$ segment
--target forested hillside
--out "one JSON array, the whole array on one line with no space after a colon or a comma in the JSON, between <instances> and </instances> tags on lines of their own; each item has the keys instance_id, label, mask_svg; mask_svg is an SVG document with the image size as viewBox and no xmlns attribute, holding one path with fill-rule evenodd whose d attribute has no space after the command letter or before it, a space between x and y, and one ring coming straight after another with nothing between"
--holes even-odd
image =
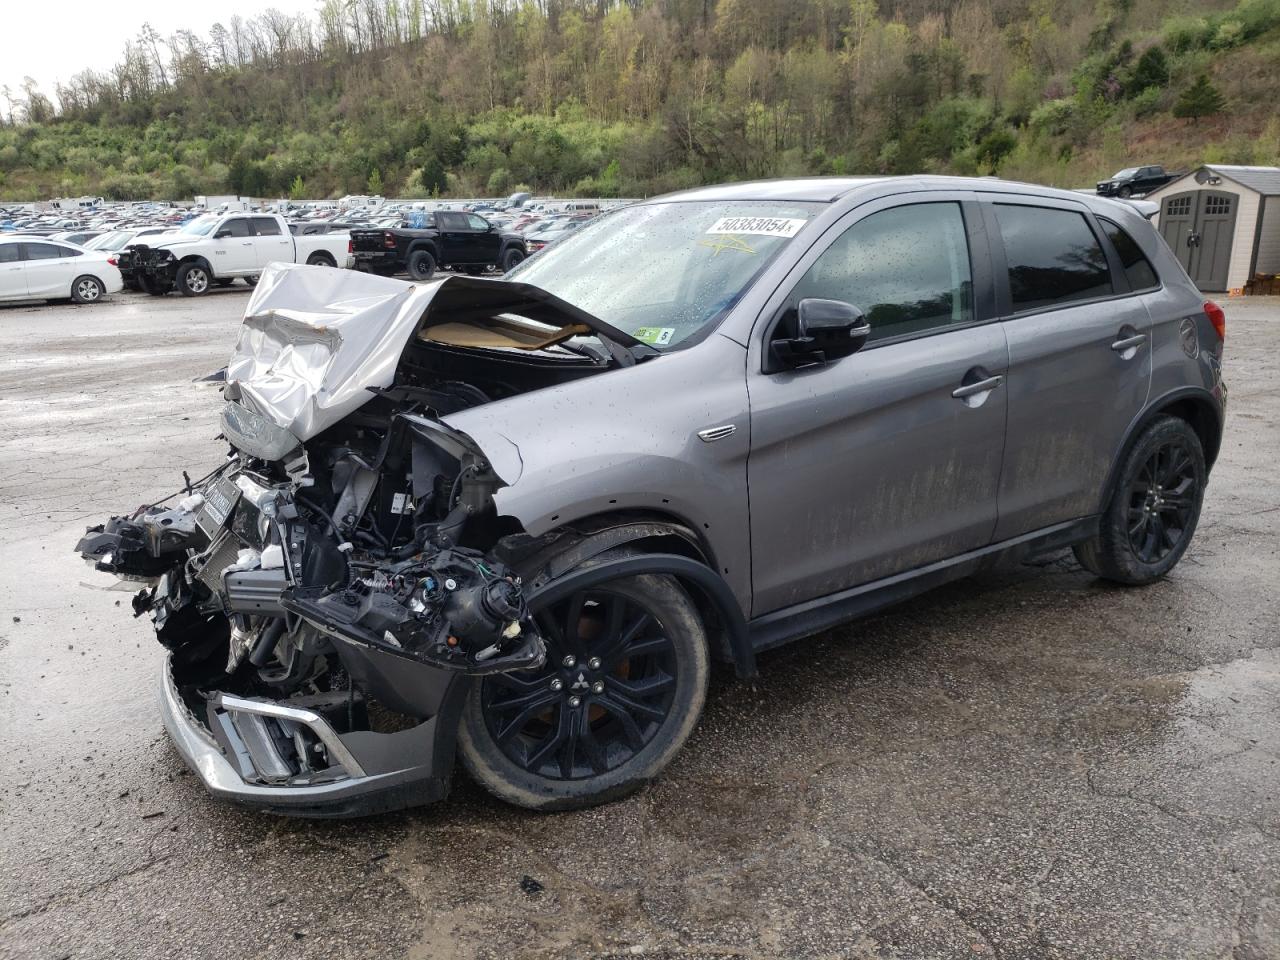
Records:
<instances>
[{"instance_id":1,"label":"forested hillside","mask_svg":"<svg viewBox=\"0 0 1280 960\"><path fill-rule=\"evenodd\" d=\"M371 191L400 196L502 194L518 185L565 194L638 196L710 181L777 175L928 171L1001 175L1062 185L1086 185L1128 163L1280 162L1280 0L1098 0L1090 6L1035 0L381 0L326 0L314 18L270 12L216 26L207 37L184 31L166 38L145 27L111 72L78 74L54 91L4 89L0 118L0 199L101 193L116 199L189 197L197 193L316 197Z\"/></svg>"}]
</instances>

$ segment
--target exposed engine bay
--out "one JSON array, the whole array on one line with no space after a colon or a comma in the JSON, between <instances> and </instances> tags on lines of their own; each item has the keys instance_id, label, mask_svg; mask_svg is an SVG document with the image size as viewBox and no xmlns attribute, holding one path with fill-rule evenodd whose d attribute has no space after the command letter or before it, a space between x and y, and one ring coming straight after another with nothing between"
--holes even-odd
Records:
<instances>
[{"instance_id":1,"label":"exposed engine bay","mask_svg":"<svg viewBox=\"0 0 1280 960\"><path fill-rule=\"evenodd\" d=\"M369 768L368 733L402 736L438 715L454 678L540 668L546 651L515 565L524 536L512 518L498 517L491 495L505 483L489 457L466 435L442 422L449 413L590 375L619 365L620 340L567 345L591 328L541 320L530 323L502 312L512 301L511 285L470 281L471 303L491 297L488 308L438 310L409 300L395 318L400 334L388 341L381 330L385 376L357 372L335 384L344 349L367 371L368 345L353 352L338 323L253 308L263 299L256 292L224 388L223 437L231 444L225 461L169 498L92 527L75 547L99 571L139 582L134 615L151 614L159 641L169 650L169 679L187 713L210 733L249 784L308 785L390 772ZM316 397L355 396L354 409L325 409ZM262 279L268 292L288 267ZM404 760L373 759L390 770Z\"/></svg>"}]
</instances>

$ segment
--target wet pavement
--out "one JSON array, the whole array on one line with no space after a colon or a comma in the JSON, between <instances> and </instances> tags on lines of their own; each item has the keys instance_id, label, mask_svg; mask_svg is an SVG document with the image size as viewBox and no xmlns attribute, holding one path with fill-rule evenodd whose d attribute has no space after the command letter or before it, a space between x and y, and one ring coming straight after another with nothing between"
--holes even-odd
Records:
<instances>
[{"instance_id":1,"label":"wet pavement","mask_svg":"<svg viewBox=\"0 0 1280 960\"><path fill-rule=\"evenodd\" d=\"M218 459L216 388L191 382L224 362L246 297L236 288L197 300L119 296L107 305L0 308L0 942L0 956L45 958L512 957L1261 958L1280 957L1280 486L1280 299L1233 301L1228 306L1229 425L1195 544L1169 580L1138 591L1097 582L1065 554L956 584L888 613L765 656L754 683L716 678L701 725L666 777L624 802L578 814L534 815L505 807L462 780L448 803L364 821L338 823L280 820L209 800L164 738L152 693L161 655L146 621L131 619L127 599L70 553L85 524L171 491L185 467L197 475Z\"/></svg>"}]
</instances>

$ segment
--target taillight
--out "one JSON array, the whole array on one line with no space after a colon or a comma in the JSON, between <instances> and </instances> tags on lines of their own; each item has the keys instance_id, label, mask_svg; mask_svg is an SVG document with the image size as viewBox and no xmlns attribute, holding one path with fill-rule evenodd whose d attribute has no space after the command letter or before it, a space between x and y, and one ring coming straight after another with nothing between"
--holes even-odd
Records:
<instances>
[{"instance_id":1,"label":"taillight","mask_svg":"<svg viewBox=\"0 0 1280 960\"><path fill-rule=\"evenodd\" d=\"M112 266L118 266L118 259L114 256L109 256L107 259L107 263Z\"/></svg>"},{"instance_id":2,"label":"taillight","mask_svg":"<svg viewBox=\"0 0 1280 960\"><path fill-rule=\"evenodd\" d=\"M385 248L390 249L395 249L396 245L396 239L394 235L388 232L389 233L384 233L384 239L383 243Z\"/></svg>"},{"instance_id":3,"label":"taillight","mask_svg":"<svg viewBox=\"0 0 1280 960\"><path fill-rule=\"evenodd\" d=\"M1212 301L1205 301L1203 306L1204 312L1221 340L1225 341L1226 323L1225 311L1218 305Z\"/></svg>"},{"instance_id":4,"label":"taillight","mask_svg":"<svg viewBox=\"0 0 1280 960\"><path fill-rule=\"evenodd\" d=\"M354 248L353 241L349 236L348 245L348 254L354 253Z\"/></svg>"}]
</instances>

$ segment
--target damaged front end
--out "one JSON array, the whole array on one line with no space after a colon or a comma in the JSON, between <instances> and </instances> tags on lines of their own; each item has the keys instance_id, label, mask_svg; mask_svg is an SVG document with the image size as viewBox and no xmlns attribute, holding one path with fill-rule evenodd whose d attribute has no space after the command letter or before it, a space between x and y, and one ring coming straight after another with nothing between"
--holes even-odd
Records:
<instances>
[{"instance_id":1,"label":"damaged front end","mask_svg":"<svg viewBox=\"0 0 1280 960\"><path fill-rule=\"evenodd\" d=\"M305 301L285 268L271 268L255 294L228 372L221 428L232 449L220 466L170 499L91 528L75 547L96 570L144 584L133 603L135 615L149 614L167 651L161 697L166 726L183 756L213 793L280 812L324 816L363 814L437 800L449 789L456 722L472 676L542 667L546 652L509 549L523 534L493 509L493 494L519 471L518 452L499 443L489 454L442 418L506 391L507 395L607 368L609 353L555 351L512 377L480 358L464 363L450 339L426 328L440 320L436 291L364 276L343 283L347 296L284 311L272 303ZM467 322L483 333L488 321L473 315ZM446 375L469 368L467 381Z\"/></svg>"}]
</instances>

